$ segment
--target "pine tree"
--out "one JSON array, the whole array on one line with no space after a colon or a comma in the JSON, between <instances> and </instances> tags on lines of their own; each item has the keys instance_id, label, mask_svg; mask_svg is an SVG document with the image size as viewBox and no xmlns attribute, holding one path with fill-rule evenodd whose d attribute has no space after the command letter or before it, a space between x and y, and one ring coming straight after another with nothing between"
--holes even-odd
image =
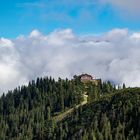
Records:
<instances>
[{"instance_id":1,"label":"pine tree","mask_svg":"<svg viewBox=\"0 0 140 140\"><path fill-rule=\"evenodd\" d=\"M47 120L50 120L51 118L51 110L49 106L47 108Z\"/></svg>"}]
</instances>

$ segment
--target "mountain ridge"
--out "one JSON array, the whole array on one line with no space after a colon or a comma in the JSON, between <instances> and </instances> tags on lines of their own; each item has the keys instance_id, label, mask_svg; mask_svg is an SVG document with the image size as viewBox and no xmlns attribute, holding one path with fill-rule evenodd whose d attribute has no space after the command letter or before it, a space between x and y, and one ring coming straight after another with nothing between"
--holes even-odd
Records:
<instances>
[{"instance_id":1,"label":"mountain ridge","mask_svg":"<svg viewBox=\"0 0 140 140\"><path fill-rule=\"evenodd\" d=\"M120 139L125 140L139 140L140 136L140 123L137 123L140 117L140 88L125 88L125 84L121 89L117 89L109 81L105 82L102 82L97 85L92 83L91 81L84 83L77 77L71 80L65 79L66 80L59 78L57 82L52 78L46 77L44 78L37 78L36 81L29 82L28 86L22 86L12 91L10 91L5 95L0 98L0 139L3 140L11 139L12 140L21 140L25 139L34 140L72 140L76 139L83 140L116 140Z\"/></svg>"}]
</instances>

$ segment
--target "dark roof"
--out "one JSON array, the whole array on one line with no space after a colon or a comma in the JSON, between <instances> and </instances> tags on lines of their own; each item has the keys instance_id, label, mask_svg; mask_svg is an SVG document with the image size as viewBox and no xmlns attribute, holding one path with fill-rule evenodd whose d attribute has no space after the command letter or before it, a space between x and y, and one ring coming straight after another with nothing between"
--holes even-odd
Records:
<instances>
[{"instance_id":1,"label":"dark roof","mask_svg":"<svg viewBox=\"0 0 140 140\"><path fill-rule=\"evenodd\" d=\"M93 77L91 75L84 73L86 74L81 74L80 77L86 76L91 77Z\"/></svg>"}]
</instances>

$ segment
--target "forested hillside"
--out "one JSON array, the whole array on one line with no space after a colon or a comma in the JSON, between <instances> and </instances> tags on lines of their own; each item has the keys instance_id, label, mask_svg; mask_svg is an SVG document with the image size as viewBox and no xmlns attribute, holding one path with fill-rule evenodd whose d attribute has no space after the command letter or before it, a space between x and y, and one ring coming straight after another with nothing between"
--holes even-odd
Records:
<instances>
[{"instance_id":1,"label":"forested hillside","mask_svg":"<svg viewBox=\"0 0 140 140\"><path fill-rule=\"evenodd\" d=\"M47 139L54 139L59 138L57 139L76 140L78 139L83 140L140 140L140 90L139 88L135 88L133 89L129 89L121 90L111 95L104 96L98 100L84 106L74 111L73 114L62 122L59 123L55 129L53 136ZM56 137L54 137L54 134L56 134Z\"/></svg>"},{"instance_id":2,"label":"forested hillside","mask_svg":"<svg viewBox=\"0 0 140 140\"><path fill-rule=\"evenodd\" d=\"M96 86L92 82L82 83L78 77L74 79L70 80L66 79L60 79L56 81L52 78L44 77L46 78L37 78L37 80L31 82L26 86L19 87L12 91L10 91L5 95L0 98L0 140L120 140L139 140L140 138L140 95L140 88L130 88L126 89L124 84L123 89L116 89L114 85L109 82L102 82ZM88 100L83 104L85 94ZM57 119L61 115L63 119Z\"/></svg>"},{"instance_id":3,"label":"forested hillside","mask_svg":"<svg viewBox=\"0 0 140 140\"><path fill-rule=\"evenodd\" d=\"M51 122L50 121L52 117L78 104L83 100L83 96L80 95L83 93L82 89L82 85L71 80L71 81L67 79L65 80L60 79L57 81L51 78L46 77L48 78L39 78L35 81L30 82L28 86L23 86L18 88L13 91L9 91L6 95L7 96L3 95L0 99L0 140L7 139L25 139L37 139L37 135L42 135L46 134L45 129L49 127Z\"/></svg>"}]
</instances>

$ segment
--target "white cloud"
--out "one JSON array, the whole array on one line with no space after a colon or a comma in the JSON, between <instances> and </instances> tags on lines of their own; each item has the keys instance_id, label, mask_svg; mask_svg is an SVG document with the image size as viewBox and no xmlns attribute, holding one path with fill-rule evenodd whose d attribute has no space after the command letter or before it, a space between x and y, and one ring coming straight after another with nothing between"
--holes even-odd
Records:
<instances>
[{"instance_id":1,"label":"white cloud","mask_svg":"<svg viewBox=\"0 0 140 140\"><path fill-rule=\"evenodd\" d=\"M130 37L133 39L135 39L140 40L140 33L133 33Z\"/></svg>"},{"instance_id":2,"label":"white cloud","mask_svg":"<svg viewBox=\"0 0 140 140\"><path fill-rule=\"evenodd\" d=\"M10 40L3 38L1 38L0 41L0 93L1 95L3 91L7 91L8 89L12 89L18 85L22 84L25 81L27 81L26 77L23 75L22 74L20 69L19 54L16 49L13 42Z\"/></svg>"},{"instance_id":3,"label":"white cloud","mask_svg":"<svg viewBox=\"0 0 140 140\"><path fill-rule=\"evenodd\" d=\"M2 38L0 40L0 92L7 91L8 89L12 89L19 85L27 83L30 80L34 79L39 76L43 76L50 75L56 78L59 77L65 78L66 77L71 78L75 74L79 74L85 72L95 75L95 77L100 77L104 80L110 80L120 84L124 82L129 86L140 86L140 46L140 37L139 32L129 33L128 29L115 29L106 33L102 35L96 36L77 36L73 33L71 29L60 30L60 29L46 35L44 35L37 30L32 31L28 36L20 36L13 40Z\"/></svg>"},{"instance_id":4,"label":"white cloud","mask_svg":"<svg viewBox=\"0 0 140 140\"><path fill-rule=\"evenodd\" d=\"M4 38L1 38L0 41L0 46L3 47L12 47L13 45L12 41Z\"/></svg>"}]
</instances>

